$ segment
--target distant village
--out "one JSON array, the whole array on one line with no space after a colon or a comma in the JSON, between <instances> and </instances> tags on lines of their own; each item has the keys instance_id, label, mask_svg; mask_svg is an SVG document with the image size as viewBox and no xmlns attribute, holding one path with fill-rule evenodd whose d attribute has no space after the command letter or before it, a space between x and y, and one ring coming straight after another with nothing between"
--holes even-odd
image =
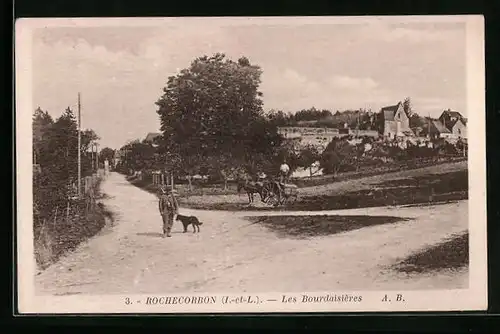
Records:
<instances>
[{"instance_id":1,"label":"distant village","mask_svg":"<svg viewBox=\"0 0 500 334\"><path fill-rule=\"evenodd\" d=\"M362 128L359 121L350 126L347 122L337 123L335 127L329 127L327 122L321 121L322 127L315 127L310 125L320 122L300 122L296 125L279 127L279 133L288 139L297 141L302 146L313 145L320 149L324 149L333 138L347 138L356 142L367 137L376 140L394 141L403 149L409 141L414 145L427 145L438 139L442 139L450 143L454 144L460 139L467 142L467 119L458 112L450 110L443 110L439 118L435 119L429 117L423 118L415 114L411 115L404 110L402 101L394 105L384 107L377 113L369 111L358 111L357 119L365 119L365 124ZM419 118L419 124L412 127L410 120L413 116Z\"/></svg>"},{"instance_id":2,"label":"distant village","mask_svg":"<svg viewBox=\"0 0 500 334\"><path fill-rule=\"evenodd\" d=\"M459 139L467 143L467 119L459 112L448 109L442 111L441 115L436 119L428 117L423 117L405 110L404 103L400 101L394 105L384 106L378 113L363 109L352 111L337 112L332 115L327 110L320 111L312 108L314 114L318 115L314 120L285 121L278 126L278 131L285 139L295 142L298 150L309 145L316 147L321 153L334 138L343 138L355 144L360 144L364 138L372 142L386 141L405 149L408 144L431 147L436 140L442 140L455 145ZM155 145L156 138L160 137L161 133L149 132L143 142ZM116 150L115 165L121 160L121 152Z\"/></svg>"}]
</instances>

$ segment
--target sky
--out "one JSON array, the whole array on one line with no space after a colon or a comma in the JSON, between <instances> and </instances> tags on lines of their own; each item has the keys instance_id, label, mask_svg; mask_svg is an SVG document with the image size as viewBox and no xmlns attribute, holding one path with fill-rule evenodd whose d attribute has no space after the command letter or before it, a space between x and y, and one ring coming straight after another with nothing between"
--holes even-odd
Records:
<instances>
[{"instance_id":1,"label":"sky","mask_svg":"<svg viewBox=\"0 0 500 334\"><path fill-rule=\"evenodd\" d=\"M77 105L77 93L81 93L81 107L82 128L93 128L100 137L100 147L119 148L129 140L144 139L148 132L159 132L160 123L155 102L160 98L168 77L189 66L196 57L222 52L234 60L244 55L263 69L261 87L265 110L274 109L293 111L310 108L337 110L367 108L378 112L382 106L393 105L409 96L416 112L423 116L438 117L443 110L449 108L459 111L466 117L466 49L465 22L390 24L382 22L357 24L274 24L271 20L264 24L197 24L196 19L164 24L141 26L44 27L36 29L33 35L32 61L33 107L40 107L56 118L69 106L76 111Z\"/></svg>"}]
</instances>

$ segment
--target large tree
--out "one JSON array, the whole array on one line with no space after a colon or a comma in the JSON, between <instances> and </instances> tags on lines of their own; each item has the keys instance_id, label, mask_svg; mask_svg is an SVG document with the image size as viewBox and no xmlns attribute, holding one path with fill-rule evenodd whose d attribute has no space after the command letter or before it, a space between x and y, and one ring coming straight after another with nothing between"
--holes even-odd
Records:
<instances>
[{"instance_id":1,"label":"large tree","mask_svg":"<svg viewBox=\"0 0 500 334\"><path fill-rule=\"evenodd\" d=\"M109 165L113 164L113 159L115 154L115 150L108 147L106 147L102 149L99 154L99 160L104 162L106 159L111 164Z\"/></svg>"},{"instance_id":2,"label":"large tree","mask_svg":"<svg viewBox=\"0 0 500 334\"><path fill-rule=\"evenodd\" d=\"M403 103L403 108L406 114L410 117L414 114L413 106L410 97L406 97Z\"/></svg>"},{"instance_id":3,"label":"large tree","mask_svg":"<svg viewBox=\"0 0 500 334\"><path fill-rule=\"evenodd\" d=\"M325 174L332 174L336 176L338 172L351 168L354 166L356 158L358 157L358 150L356 146L350 144L347 140L334 138L328 145L322 154L320 160L320 166Z\"/></svg>"},{"instance_id":4,"label":"large tree","mask_svg":"<svg viewBox=\"0 0 500 334\"><path fill-rule=\"evenodd\" d=\"M309 144L302 148L300 152L299 159L299 163L300 167L307 168L309 168L310 176L311 178L313 175L313 164L318 161L321 157L321 155L318 148L315 145Z\"/></svg>"},{"instance_id":5,"label":"large tree","mask_svg":"<svg viewBox=\"0 0 500 334\"><path fill-rule=\"evenodd\" d=\"M124 155L123 162L124 166L131 169L135 171L139 171L143 170L152 169L156 167L157 160L158 158L156 149L149 143L137 139L128 143L121 148L122 151L126 153Z\"/></svg>"},{"instance_id":6,"label":"large tree","mask_svg":"<svg viewBox=\"0 0 500 334\"><path fill-rule=\"evenodd\" d=\"M228 175L239 166L249 163L259 154L267 151L274 146L279 146L275 123L272 128L264 124L268 123L262 111L262 93L258 90L262 71L258 66L252 65L248 59L243 57L235 61L226 58L224 54L218 53L210 57L205 56L195 59L188 68L182 70L179 74L169 77L163 95L157 102L163 136L163 144L167 157L178 157L180 164L175 168L189 176L198 172L208 161L212 161L211 166L221 171L223 175Z\"/></svg>"},{"instance_id":7,"label":"large tree","mask_svg":"<svg viewBox=\"0 0 500 334\"><path fill-rule=\"evenodd\" d=\"M33 137L33 149L34 163L38 164L39 156L43 151L44 140L49 130L54 122L52 118L47 111L43 111L39 106L35 111L33 115L32 125Z\"/></svg>"}]
</instances>

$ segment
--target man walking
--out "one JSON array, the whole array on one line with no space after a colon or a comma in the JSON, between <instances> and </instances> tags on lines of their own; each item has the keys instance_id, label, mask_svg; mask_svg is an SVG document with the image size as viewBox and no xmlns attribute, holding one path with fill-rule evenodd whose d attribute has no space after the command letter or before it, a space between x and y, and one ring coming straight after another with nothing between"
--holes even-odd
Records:
<instances>
[{"instance_id":1,"label":"man walking","mask_svg":"<svg viewBox=\"0 0 500 334\"><path fill-rule=\"evenodd\" d=\"M283 163L280 167L280 184L285 185L286 180L287 182L288 175L290 171L290 168L286 162L286 160L285 159Z\"/></svg>"},{"instance_id":2,"label":"man walking","mask_svg":"<svg viewBox=\"0 0 500 334\"><path fill-rule=\"evenodd\" d=\"M171 237L171 230L173 225L174 217L178 212L178 204L171 189L169 189L165 186L160 186L159 203L159 210L162 217L163 223L163 237Z\"/></svg>"}]
</instances>

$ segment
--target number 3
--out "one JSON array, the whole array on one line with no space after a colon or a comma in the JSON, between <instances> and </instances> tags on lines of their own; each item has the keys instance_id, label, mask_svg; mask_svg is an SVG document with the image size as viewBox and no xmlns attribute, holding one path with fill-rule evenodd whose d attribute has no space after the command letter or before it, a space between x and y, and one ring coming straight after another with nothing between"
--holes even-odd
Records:
<instances>
[{"instance_id":1,"label":"number 3","mask_svg":"<svg viewBox=\"0 0 500 334\"><path fill-rule=\"evenodd\" d=\"M125 304L128 305L131 303L129 298L127 298L129 297L125 298Z\"/></svg>"}]
</instances>

